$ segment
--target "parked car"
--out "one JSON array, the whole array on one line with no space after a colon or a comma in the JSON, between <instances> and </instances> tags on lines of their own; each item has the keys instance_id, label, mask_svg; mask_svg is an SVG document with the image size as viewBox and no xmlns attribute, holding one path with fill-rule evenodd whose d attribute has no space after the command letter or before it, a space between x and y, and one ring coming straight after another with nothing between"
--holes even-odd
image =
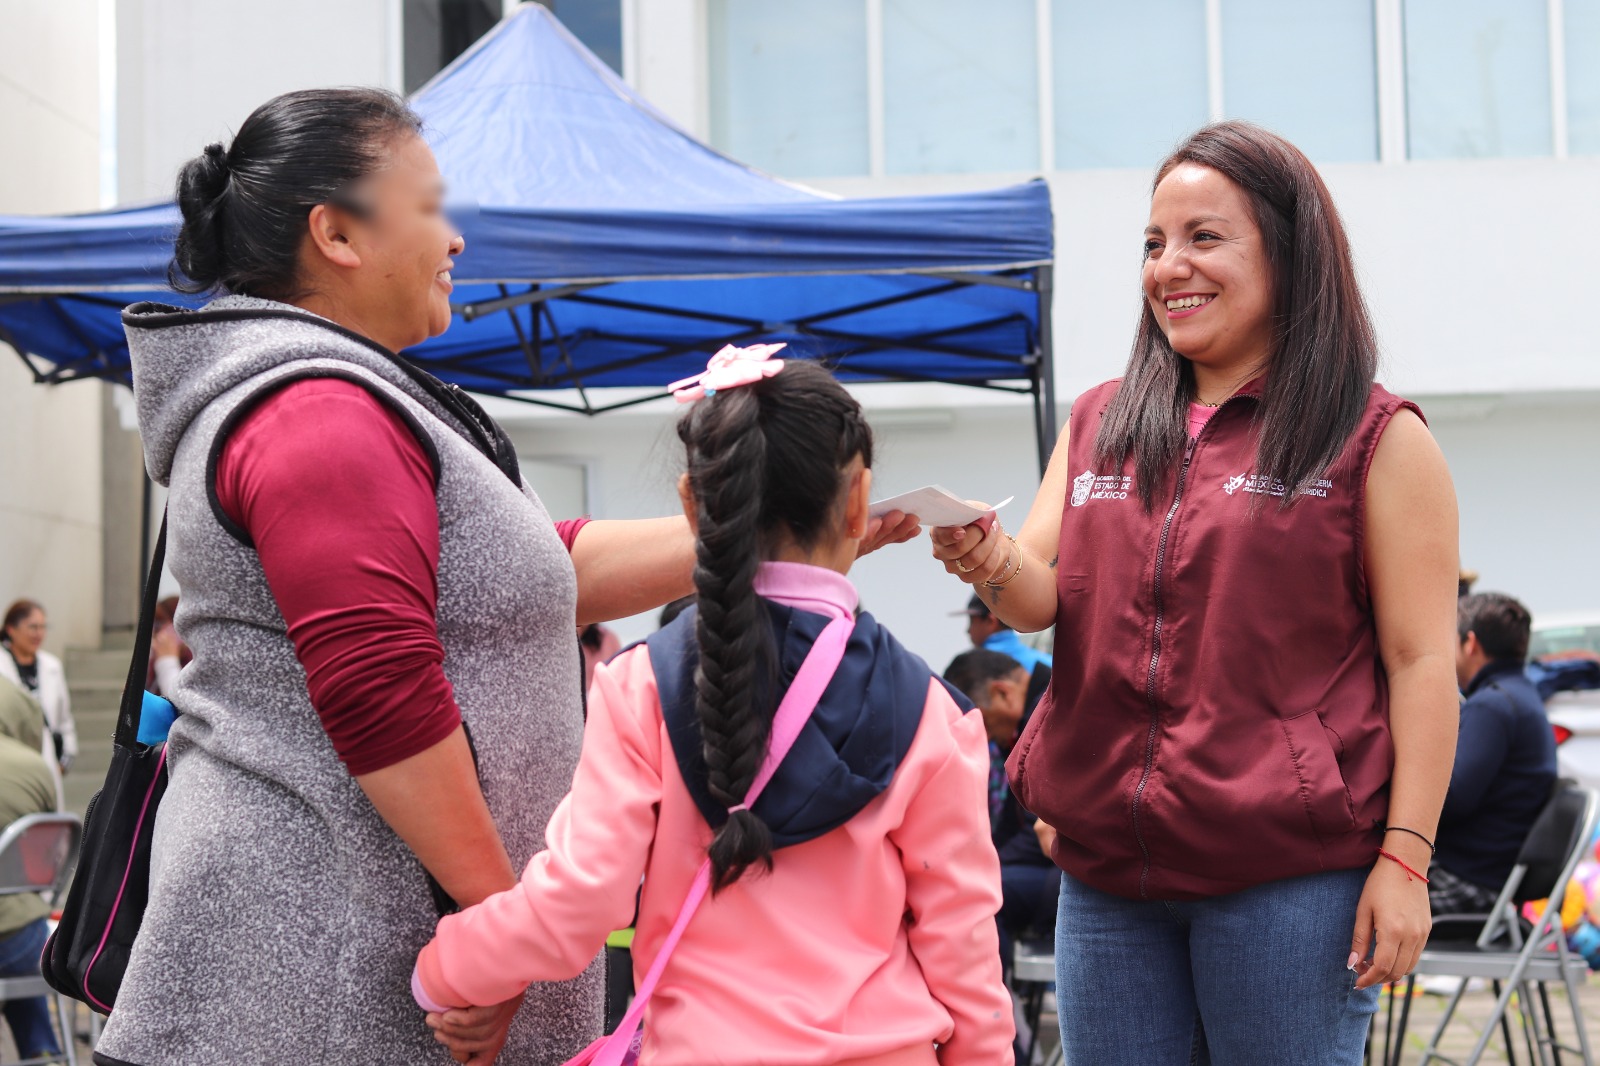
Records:
<instances>
[{"instance_id":1,"label":"parked car","mask_svg":"<svg viewBox=\"0 0 1600 1066\"><path fill-rule=\"evenodd\" d=\"M1555 692L1546 697L1546 709L1557 738L1559 771L1563 777L1573 777L1586 787L1600 788L1600 687ZM1538 664L1594 662L1596 672L1600 672L1600 612L1541 615L1533 620L1529 652L1536 665L1529 672L1536 674Z\"/></svg>"}]
</instances>

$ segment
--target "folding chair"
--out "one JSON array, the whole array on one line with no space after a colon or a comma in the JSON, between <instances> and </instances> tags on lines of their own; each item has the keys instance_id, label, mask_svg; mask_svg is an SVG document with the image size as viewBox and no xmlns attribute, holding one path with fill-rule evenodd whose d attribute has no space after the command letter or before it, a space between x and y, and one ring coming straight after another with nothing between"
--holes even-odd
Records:
<instances>
[{"instance_id":1,"label":"folding chair","mask_svg":"<svg viewBox=\"0 0 1600 1066\"><path fill-rule=\"evenodd\" d=\"M1019 1059L1019 1066L1026 1066L1037 1057L1040 1018L1043 1012L1044 997L1050 983L1057 979L1052 945L1020 940L1013 951L1011 980L1020 1003L1023 1022L1027 1025L1031 1035L1027 1048L1027 1063ZM1044 1066L1065 1066L1064 1050L1059 1047Z\"/></svg>"},{"instance_id":2,"label":"folding chair","mask_svg":"<svg viewBox=\"0 0 1600 1066\"><path fill-rule=\"evenodd\" d=\"M59 901L69 880L78 850L82 828L79 817L69 814L35 814L17 820L0 832L0 895L39 893L47 895L53 904ZM35 976L0 978L0 1000L20 999L44 996L54 996L56 1026L63 1052L57 1056L45 1056L24 1060L22 1066L64 1062L71 1066L77 1065L73 1028L68 1020L71 1016L65 998L55 995L39 974Z\"/></svg>"},{"instance_id":3,"label":"folding chair","mask_svg":"<svg viewBox=\"0 0 1600 1066\"><path fill-rule=\"evenodd\" d=\"M1569 950L1560 920L1560 901L1600 822L1600 793L1562 780L1533 826L1518 856L1517 863L1488 915L1440 917L1408 985L1392 1064L1399 1066L1412 992L1417 976L1448 976L1462 979L1424 1052L1419 1066L1436 1060L1461 1066L1477 1066L1497 1028L1504 1034L1508 1059L1515 1062L1507 1014L1514 995L1531 1052L1543 1066L1562 1066L1562 1051L1579 1055L1584 1066L1594 1066L1578 993L1589 972L1586 961ZM1498 1000L1470 1057L1459 1065L1437 1049L1461 1001L1470 978L1492 981ZM1558 1042L1546 984L1559 981L1567 991L1578 1042L1577 1048ZM1521 904L1536 900L1552 900L1532 928L1520 917Z\"/></svg>"}]
</instances>

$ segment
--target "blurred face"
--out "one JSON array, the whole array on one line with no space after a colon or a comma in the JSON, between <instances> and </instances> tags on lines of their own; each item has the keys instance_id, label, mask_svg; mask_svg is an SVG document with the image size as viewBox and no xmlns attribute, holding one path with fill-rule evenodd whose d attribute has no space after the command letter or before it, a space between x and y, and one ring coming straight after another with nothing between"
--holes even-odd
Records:
<instances>
[{"instance_id":1,"label":"blurred face","mask_svg":"<svg viewBox=\"0 0 1600 1066\"><path fill-rule=\"evenodd\" d=\"M1490 661L1479 642L1474 632L1469 631L1465 638L1459 641L1456 659L1456 672L1459 688L1464 691L1481 668Z\"/></svg>"},{"instance_id":2,"label":"blurred face","mask_svg":"<svg viewBox=\"0 0 1600 1066\"><path fill-rule=\"evenodd\" d=\"M1243 372L1264 367L1271 354L1272 270L1248 199L1239 187L1214 169L1187 162L1173 168L1155 188L1146 234L1142 285L1149 308L1175 351L1200 366L1221 372Z\"/></svg>"},{"instance_id":3,"label":"blurred face","mask_svg":"<svg viewBox=\"0 0 1600 1066\"><path fill-rule=\"evenodd\" d=\"M30 658L36 654L40 648L47 632L47 623L45 614L41 611L35 611L17 624L6 629L5 634L10 641L15 652L25 658Z\"/></svg>"},{"instance_id":4,"label":"blurred face","mask_svg":"<svg viewBox=\"0 0 1600 1066\"><path fill-rule=\"evenodd\" d=\"M450 324L453 257L464 251L464 241L444 215L444 183L431 149L421 137L408 134L390 145L390 164L352 187L348 198L362 210L352 211L333 206L315 210L312 217L313 240L330 266L333 285L319 285L319 292L334 303L333 317L397 352L443 332Z\"/></svg>"},{"instance_id":5,"label":"blurred face","mask_svg":"<svg viewBox=\"0 0 1600 1066\"><path fill-rule=\"evenodd\" d=\"M991 616L983 616L975 614L969 614L969 621L967 630L970 642L976 648L982 648L987 640L1001 629L1001 624Z\"/></svg>"},{"instance_id":6,"label":"blurred face","mask_svg":"<svg viewBox=\"0 0 1600 1066\"><path fill-rule=\"evenodd\" d=\"M988 686L988 698L981 709L988 738L1004 749L1009 749L1015 742L1025 709L1029 674L1020 667L1004 678L992 680Z\"/></svg>"}]
</instances>

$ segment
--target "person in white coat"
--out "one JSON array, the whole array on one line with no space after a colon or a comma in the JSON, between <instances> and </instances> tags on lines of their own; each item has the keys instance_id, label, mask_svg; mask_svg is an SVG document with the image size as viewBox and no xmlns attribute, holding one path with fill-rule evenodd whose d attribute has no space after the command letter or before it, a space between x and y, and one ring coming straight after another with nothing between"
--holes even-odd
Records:
<instances>
[{"instance_id":1,"label":"person in white coat","mask_svg":"<svg viewBox=\"0 0 1600 1066\"><path fill-rule=\"evenodd\" d=\"M78 752L77 734L71 711L69 691L61 659L41 648L48 627L45 611L36 601L21 599L12 604L4 615L0 638L6 654L0 654L0 676L11 681L36 698L43 711L47 729L41 752L59 777L68 772Z\"/></svg>"}]
</instances>

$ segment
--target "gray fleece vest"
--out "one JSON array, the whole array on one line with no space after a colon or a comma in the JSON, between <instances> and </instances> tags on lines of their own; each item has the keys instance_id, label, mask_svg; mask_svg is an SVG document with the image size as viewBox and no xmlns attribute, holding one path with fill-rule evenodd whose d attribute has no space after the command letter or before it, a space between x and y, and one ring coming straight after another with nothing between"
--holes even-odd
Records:
<instances>
[{"instance_id":1,"label":"gray fleece vest","mask_svg":"<svg viewBox=\"0 0 1600 1066\"><path fill-rule=\"evenodd\" d=\"M440 546L437 619L447 674L475 743L484 795L515 866L544 848L544 826L571 783L581 741L580 667L574 634L576 585L571 563L544 507L525 483L520 490L470 440L465 426L378 346L298 308L242 297L224 297L198 312L139 305L126 316L141 431L150 475L170 487L168 560L182 592L177 624L195 655L172 698L181 712L169 745L170 783L154 829L150 905L99 1053L112 1062L193 1066L233 1063L443 1064L451 1062L412 1001L408 983L416 954L432 935L437 917L421 865L377 813L337 757L308 697L306 679L255 551L214 505L213 462L230 425L275 385L306 376L340 376L364 386L402 415L436 461ZM574 981L531 987L500 1063L560 1064L600 1032L603 994L598 965Z\"/></svg>"}]
</instances>

